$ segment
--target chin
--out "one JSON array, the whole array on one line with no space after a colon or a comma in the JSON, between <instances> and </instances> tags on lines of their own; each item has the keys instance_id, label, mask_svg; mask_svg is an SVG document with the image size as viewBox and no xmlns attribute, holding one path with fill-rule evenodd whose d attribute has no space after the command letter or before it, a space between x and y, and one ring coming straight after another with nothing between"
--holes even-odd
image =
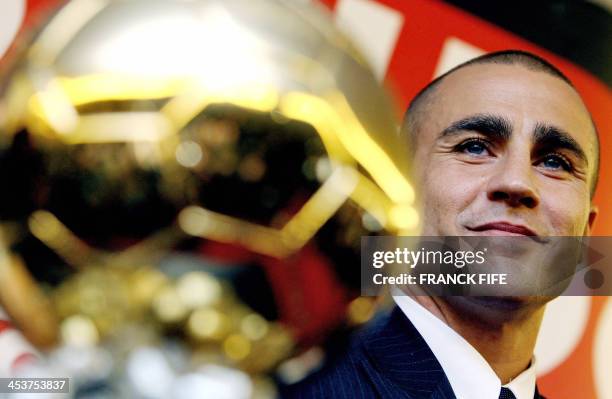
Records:
<instances>
[{"instance_id":1,"label":"chin","mask_svg":"<svg viewBox=\"0 0 612 399\"><path fill-rule=\"evenodd\" d=\"M469 318L475 322L492 326L500 326L509 322L520 319L543 307L548 302L554 297L530 296L506 296L502 297L498 296L450 296L445 298L445 301L456 311Z\"/></svg>"}]
</instances>

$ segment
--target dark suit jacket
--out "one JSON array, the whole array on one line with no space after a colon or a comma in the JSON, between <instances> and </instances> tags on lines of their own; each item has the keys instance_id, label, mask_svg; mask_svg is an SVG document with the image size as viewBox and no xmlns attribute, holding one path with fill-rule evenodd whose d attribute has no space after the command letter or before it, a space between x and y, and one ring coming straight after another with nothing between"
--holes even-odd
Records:
<instances>
[{"instance_id":1,"label":"dark suit jacket","mask_svg":"<svg viewBox=\"0 0 612 399\"><path fill-rule=\"evenodd\" d=\"M395 307L389 314L378 319L368 327L354 336L346 352L330 362L321 370L295 385L281 389L281 397L286 398L300 398L369 399L373 398L396 399L451 399L455 397L449 382L441 366L423 338L399 308ZM543 398L536 390L535 399Z\"/></svg>"}]
</instances>

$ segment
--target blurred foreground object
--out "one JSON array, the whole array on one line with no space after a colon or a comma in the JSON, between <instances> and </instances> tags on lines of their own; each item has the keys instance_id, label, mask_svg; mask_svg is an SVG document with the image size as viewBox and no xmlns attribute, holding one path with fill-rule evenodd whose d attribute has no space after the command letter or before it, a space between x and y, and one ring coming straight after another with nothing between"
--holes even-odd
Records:
<instances>
[{"instance_id":1,"label":"blurred foreground object","mask_svg":"<svg viewBox=\"0 0 612 399\"><path fill-rule=\"evenodd\" d=\"M19 289L3 290L0 300L19 328L39 347L56 348L48 357L86 381L120 380L106 387L114 395L179 398L206 392L217 398L218 387L231 386L241 392L228 397L271 396L274 388L262 377L295 351L295 347L314 343L342 322L340 314L359 288L360 236L370 234L413 234L418 228L413 189L406 178L408 154L396 135L393 105L358 54L321 11L301 2L250 0L199 1L141 0L124 1L76 0L61 8L13 58L0 83L0 185L11 194L0 197L3 250L0 287L12 286L17 278ZM349 306L350 323L366 321L371 306L360 302Z\"/></svg>"}]
</instances>

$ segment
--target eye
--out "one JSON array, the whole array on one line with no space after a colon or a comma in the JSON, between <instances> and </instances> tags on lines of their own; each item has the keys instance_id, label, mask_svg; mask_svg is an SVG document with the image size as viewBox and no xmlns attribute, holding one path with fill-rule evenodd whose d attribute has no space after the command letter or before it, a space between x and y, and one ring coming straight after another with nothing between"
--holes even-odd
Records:
<instances>
[{"instance_id":1,"label":"eye","mask_svg":"<svg viewBox=\"0 0 612 399\"><path fill-rule=\"evenodd\" d=\"M488 143L483 140L479 139L468 139L457 146L456 149L458 152L462 152L470 155L477 156L485 155L489 153Z\"/></svg>"},{"instance_id":2,"label":"eye","mask_svg":"<svg viewBox=\"0 0 612 399\"><path fill-rule=\"evenodd\" d=\"M550 154L541 159L541 165L547 169L554 170L560 170L571 171L572 167L570 162L564 157L556 154Z\"/></svg>"}]
</instances>

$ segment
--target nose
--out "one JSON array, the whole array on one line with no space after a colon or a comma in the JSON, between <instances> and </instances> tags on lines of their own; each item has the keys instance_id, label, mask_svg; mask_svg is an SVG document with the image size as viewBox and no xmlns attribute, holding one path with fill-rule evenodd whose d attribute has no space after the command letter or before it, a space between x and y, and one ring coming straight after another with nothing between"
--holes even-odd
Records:
<instances>
[{"instance_id":1,"label":"nose","mask_svg":"<svg viewBox=\"0 0 612 399\"><path fill-rule=\"evenodd\" d=\"M487 196L490 201L497 202L503 202L513 208L525 207L531 209L537 207L540 201L540 197L534 179L534 175L530 157L527 153L526 156L509 156L495 166L495 170L488 182L487 189Z\"/></svg>"}]
</instances>

